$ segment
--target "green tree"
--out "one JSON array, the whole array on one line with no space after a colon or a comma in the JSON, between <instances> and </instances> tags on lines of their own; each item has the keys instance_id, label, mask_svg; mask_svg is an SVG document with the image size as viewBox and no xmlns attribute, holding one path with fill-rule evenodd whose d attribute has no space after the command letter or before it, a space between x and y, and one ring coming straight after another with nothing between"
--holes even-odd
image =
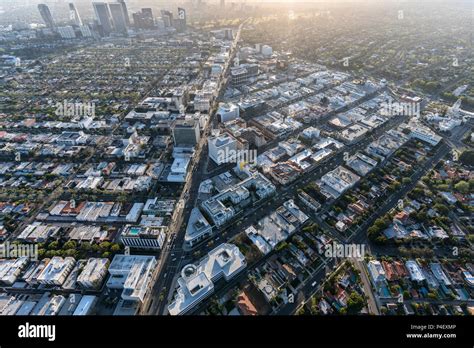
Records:
<instances>
[{"instance_id":1,"label":"green tree","mask_svg":"<svg viewBox=\"0 0 474 348\"><path fill-rule=\"evenodd\" d=\"M467 150L460 154L459 161L463 164L469 166L474 166L474 150Z\"/></svg>"},{"instance_id":2,"label":"green tree","mask_svg":"<svg viewBox=\"0 0 474 348\"><path fill-rule=\"evenodd\" d=\"M114 253L115 253L119 252L121 248L119 244L115 243L110 247L110 251Z\"/></svg>"},{"instance_id":3,"label":"green tree","mask_svg":"<svg viewBox=\"0 0 474 348\"><path fill-rule=\"evenodd\" d=\"M68 257L72 257L76 258L78 253L76 249L68 249L63 252L63 255Z\"/></svg>"},{"instance_id":4,"label":"green tree","mask_svg":"<svg viewBox=\"0 0 474 348\"><path fill-rule=\"evenodd\" d=\"M54 241L50 243L49 242L48 249L51 250L56 250L58 248L59 244L59 242L58 241Z\"/></svg>"},{"instance_id":5,"label":"green tree","mask_svg":"<svg viewBox=\"0 0 474 348\"><path fill-rule=\"evenodd\" d=\"M356 314L360 312L364 306L365 302L363 297L359 294L357 292L353 291L350 295L348 300L347 303L347 313L350 314Z\"/></svg>"},{"instance_id":6,"label":"green tree","mask_svg":"<svg viewBox=\"0 0 474 348\"><path fill-rule=\"evenodd\" d=\"M306 311L304 306L301 307L297 310L296 315L306 315Z\"/></svg>"},{"instance_id":7,"label":"green tree","mask_svg":"<svg viewBox=\"0 0 474 348\"><path fill-rule=\"evenodd\" d=\"M57 255L56 251L54 250L49 250L45 252L45 255L44 253L45 258L51 258Z\"/></svg>"},{"instance_id":8,"label":"green tree","mask_svg":"<svg viewBox=\"0 0 474 348\"><path fill-rule=\"evenodd\" d=\"M449 212L449 208L445 205L439 203L434 205L434 209L436 209L439 213L443 215L447 215Z\"/></svg>"},{"instance_id":9,"label":"green tree","mask_svg":"<svg viewBox=\"0 0 474 348\"><path fill-rule=\"evenodd\" d=\"M70 249L75 249L77 245L78 244L74 241L70 241L66 242L63 246L64 251L65 250Z\"/></svg>"},{"instance_id":10,"label":"green tree","mask_svg":"<svg viewBox=\"0 0 474 348\"><path fill-rule=\"evenodd\" d=\"M90 243L89 242L85 242L81 244L80 248L85 251L90 251L92 248Z\"/></svg>"},{"instance_id":11,"label":"green tree","mask_svg":"<svg viewBox=\"0 0 474 348\"><path fill-rule=\"evenodd\" d=\"M38 258L41 259L45 256L46 250L44 249L38 249Z\"/></svg>"},{"instance_id":12,"label":"green tree","mask_svg":"<svg viewBox=\"0 0 474 348\"><path fill-rule=\"evenodd\" d=\"M101 243L100 242L99 246L102 251L108 251L111 245L111 243L106 241Z\"/></svg>"},{"instance_id":13,"label":"green tree","mask_svg":"<svg viewBox=\"0 0 474 348\"><path fill-rule=\"evenodd\" d=\"M316 297L312 297L311 300L311 313L314 314L318 313L318 303Z\"/></svg>"},{"instance_id":14,"label":"green tree","mask_svg":"<svg viewBox=\"0 0 474 348\"><path fill-rule=\"evenodd\" d=\"M470 190L474 190L474 179L470 179L469 182L469 186Z\"/></svg>"},{"instance_id":15,"label":"green tree","mask_svg":"<svg viewBox=\"0 0 474 348\"><path fill-rule=\"evenodd\" d=\"M469 192L470 187L469 183L463 180L462 180L456 184L455 183L454 189L464 194L470 193Z\"/></svg>"}]
</instances>

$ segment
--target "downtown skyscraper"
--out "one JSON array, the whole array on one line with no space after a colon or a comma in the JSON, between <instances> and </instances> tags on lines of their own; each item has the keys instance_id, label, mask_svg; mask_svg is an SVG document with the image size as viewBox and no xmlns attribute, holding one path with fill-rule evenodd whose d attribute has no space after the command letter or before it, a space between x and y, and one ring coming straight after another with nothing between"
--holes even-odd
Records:
<instances>
[{"instance_id":1,"label":"downtown skyscraper","mask_svg":"<svg viewBox=\"0 0 474 348\"><path fill-rule=\"evenodd\" d=\"M92 3L97 20L103 31L105 35L109 35L113 30L113 25L110 11L108 6L107 3L101 2L94 2Z\"/></svg>"},{"instance_id":2,"label":"downtown skyscraper","mask_svg":"<svg viewBox=\"0 0 474 348\"><path fill-rule=\"evenodd\" d=\"M110 3L108 4L112 18L114 26L114 28L116 32L125 33L127 32L127 23L125 13L124 13L122 4L118 2L114 3Z\"/></svg>"},{"instance_id":3,"label":"downtown skyscraper","mask_svg":"<svg viewBox=\"0 0 474 348\"><path fill-rule=\"evenodd\" d=\"M82 26L83 24L82 20L74 4L73 3L69 3L69 17L72 25Z\"/></svg>"},{"instance_id":4,"label":"downtown skyscraper","mask_svg":"<svg viewBox=\"0 0 474 348\"><path fill-rule=\"evenodd\" d=\"M48 28L54 28L55 26L55 24L51 13L49 7L45 4L38 4L38 9L42 18L44 22Z\"/></svg>"}]
</instances>

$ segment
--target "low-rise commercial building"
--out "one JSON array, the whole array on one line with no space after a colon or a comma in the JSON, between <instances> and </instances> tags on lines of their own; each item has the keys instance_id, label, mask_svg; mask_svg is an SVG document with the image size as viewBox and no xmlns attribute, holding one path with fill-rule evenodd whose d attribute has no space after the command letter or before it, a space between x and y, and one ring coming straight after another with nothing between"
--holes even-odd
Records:
<instances>
[{"instance_id":1,"label":"low-rise commercial building","mask_svg":"<svg viewBox=\"0 0 474 348\"><path fill-rule=\"evenodd\" d=\"M259 69L257 64L242 64L241 66L235 67L231 69L231 80L232 84L234 87L238 87L246 84L251 80L249 79L255 78L258 74Z\"/></svg>"},{"instance_id":2,"label":"low-rise commercial building","mask_svg":"<svg viewBox=\"0 0 474 348\"><path fill-rule=\"evenodd\" d=\"M150 286L152 275L157 263L154 256L138 255L115 255L108 269L110 276L109 280L107 282L107 287L114 289L123 289L121 297L125 300L144 302L143 301Z\"/></svg>"},{"instance_id":3,"label":"low-rise commercial building","mask_svg":"<svg viewBox=\"0 0 474 348\"><path fill-rule=\"evenodd\" d=\"M173 129L173 134L174 144L177 146L194 146L198 143L200 139L200 135L199 122L192 120L183 120L179 119L181 120L177 120Z\"/></svg>"},{"instance_id":4,"label":"low-rise commercial building","mask_svg":"<svg viewBox=\"0 0 474 348\"><path fill-rule=\"evenodd\" d=\"M77 283L82 287L86 289L97 289L101 286L107 275L107 268L109 264L109 260L106 258L90 258L79 275L77 279Z\"/></svg>"},{"instance_id":5,"label":"low-rise commercial building","mask_svg":"<svg viewBox=\"0 0 474 348\"><path fill-rule=\"evenodd\" d=\"M80 300L77 306L72 315L75 316L80 316L91 315L96 304L98 300L98 297L93 295L84 295Z\"/></svg>"},{"instance_id":6,"label":"low-rise commercial building","mask_svg":"<svg viewBox=\"0 0 474 348\"><path fill-rule=\"evenodd\" d=\"M191 264L184 267L178 280L177 294L167 309L171 315L178 315L186 313L204 299L213 293L214 289L214 283L223 277L227 282L246 267L246 261L244 256L236 245L224 243L220 245L208 253L197 265Z\"/></svg>"},{"instance_id":7,"label":"low-rise commercial building","mask_svg":"<svg viewBox=\"0 0 474 348\"><path fill-rule=\"evenodd\" d=\"M266 198L273 194L276 190L275 186L265 177L257 172L251 176L236 185L231 187L204 201L201 206L203 210L217 227L221 226L232 219L241 208L239 204L250 197L250 190L254 191L258 200ZM233 205L225 204L223 202L229 202Z\"/></svg>"},{"instance_id":8,"label":"low-rise commercial building","mask_svg":"<svg viewBox=\"0 0 474 348\"><path fill-rule=\"evenodd\" d=\"M238 118L240 114L238 105L237 105L230 103L220 103L217 112L217 116L219 121L223 123L226 122L234 120Z\"/></svg>"},{"instance_id":9,"label":"low-rise commercial building","mask_svg":"<svg viewBox=\"0 0 474 348\"><path fill-rule=\"evenodd\" d=\"M37 282L41 284L61 286L64 283L67 277L72 270L76 262L74 258L70 257L63 258L61 257L55 256L48 262L42 271L37 278Z\"/></svg>"},{"instance_id":10,"label":"low-rise commercial building","mask_svg":"<svg viewBox=\"0 0 474 348\"><path fill-rule=\"evenodd\" d=\"M236 158L228 158L233 156L236 157L237 151L237 140L228 134L224 134L217 136L208 138L208 150L209 156L216 164L220 165L226 163L231 163L236 162Z\"/></svg>"},{"instance_id":11,"label":"low-rise commercial building","mask_svg":"<svg viewBox=\"0 0 474 348\"><path fill-rule=\"evenodd\" d=\"M17 279L23 270L24 270L28 263L28 257L21 257L14 259L6 259L0 260L0 282L6 285L11 285L16 282Z\"/></svg>"},{"instance_id":12,"label":"low-rise commercial building","mask_svg":"<svg viewBox=\"0 0 474 348\"><path fill-rule=\"evenodd\" d=\"M160 249L163 247L166 237L166 227L163 226L159 227L147 227L126 225L123 229L121 233L121 240L124 245L131 248L142 249Z\"/></svg>"},{"instance_id":13,"label":"low-rise commercial building","mask_svg":"<svg viewBox=\"0 0 474 348\"><path fill-rule=\"evenodd\" d=\"M321 177L321 190L328 194L334 198L338 197L344 192L355 185L360 179L360 177L342 166L340 166L335 169L327 173Z\"/></svg>"},{"instance_id":14,"label":"low-rise commercial building","mask_svg":"<svg viewBox=\"0 0 474 348\"><path fill-rule=\"evenodd\" d=\"M209 223L202 214L198 208L193 208L191 212L189 220L186 229L185 239L185 243L189 248L195 245L212 234L213 230Z\"/></svg>"}]
</instances>

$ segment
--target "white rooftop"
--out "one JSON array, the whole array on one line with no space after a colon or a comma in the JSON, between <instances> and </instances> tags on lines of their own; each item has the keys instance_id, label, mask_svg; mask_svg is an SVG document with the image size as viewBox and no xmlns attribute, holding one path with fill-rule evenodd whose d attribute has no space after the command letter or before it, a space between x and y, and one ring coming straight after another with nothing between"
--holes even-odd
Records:
<instances>
[{"instance_id":1,"label":"white rooftop","mask_svg":"<svg viewBox=\"0 0 474 348\"><path fill-rule=\"evenodd\" d=\"M176 315L183 314L212 293L214 289L214 282L223 277L228 281L247 266L245 258L238 248L238 247L232 244L224 243L214 249L196 265L192 264L185 266L182 271L181 276L178 280L178 287L176 296L168 308L170 315Z\"/></svg>"}]
</instances>

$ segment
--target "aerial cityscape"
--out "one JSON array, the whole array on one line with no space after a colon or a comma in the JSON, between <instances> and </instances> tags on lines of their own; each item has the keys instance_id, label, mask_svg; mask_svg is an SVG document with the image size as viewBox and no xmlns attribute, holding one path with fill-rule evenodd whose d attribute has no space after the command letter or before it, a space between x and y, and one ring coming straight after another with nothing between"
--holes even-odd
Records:
<instances>
[{"instance_id":1,"label":"aerial cityscape","mask_svg":"<svg viewBox=\"0 0 474 348\"><path fill-rule=\"evenodd\" d=\"M472 316L474 312L474 9L471 1L387 1L113 0L1 0L0 5L0 314L4 316L183 316Z\"/></svg>"}]
</instances>

